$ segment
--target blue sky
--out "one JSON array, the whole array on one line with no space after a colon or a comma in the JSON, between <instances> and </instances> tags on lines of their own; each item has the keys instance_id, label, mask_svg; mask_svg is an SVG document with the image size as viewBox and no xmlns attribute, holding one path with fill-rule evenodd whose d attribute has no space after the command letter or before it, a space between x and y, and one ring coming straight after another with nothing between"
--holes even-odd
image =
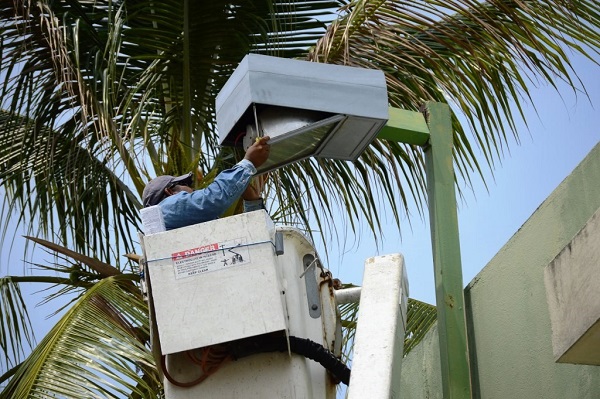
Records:
<instances>
[{"instance_id":1,"label":"blue sky","mask_svg":"<svg viewBox=\"0 0 600 399\"><path fill-rule=\"evenodd\" d=\"M564 84L559 85L559 91L550 86L531 87L531 93L536 109L531 106L524 107L529 128L520 120L518 126L520 145L510 138L510 151L506 151L501 164L497 164L493 173L485 173L488 190L479 178L474 177L473 189L463 186L463 198L458 200L458 213L464 286L472 280L560 183L581 161L600 140L600 67L581 56L573 56L573 65L586 88L589 98L583 93L576 94ZM378 249L366 230L361 232L360 239L352 249L341 255L333 250L328 265L331 271L345 283L361 284L364 260L372 256L394 253L403 253L409 284L410 297L435 305L435 290L429 224L427 217L423 220L417 215L411 219L411 227L405 219L400 235L392 225L386 226L382 245ZM348 243L354 243L354 237L348 237Z\"/></svg>"}]
</instances>

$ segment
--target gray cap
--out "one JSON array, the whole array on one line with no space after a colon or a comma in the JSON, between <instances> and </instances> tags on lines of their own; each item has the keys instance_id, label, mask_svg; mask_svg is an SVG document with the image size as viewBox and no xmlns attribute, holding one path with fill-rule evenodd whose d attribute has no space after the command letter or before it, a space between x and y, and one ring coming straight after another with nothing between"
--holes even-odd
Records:
<instances>
[{"instance_id":1,"label":"gray cap","mask_svg":"<svg viewBox=\"0 0 600 399\"><path fill-rule=\"evenodd\" d=\"M147 207L159 204L166 196L165 189L178 184L190 186L192 185L192 172L188 174L176 177L168 175L159 176L150 181L143 190L142 198L144 207Z\"/></svg>"}]
</instances>

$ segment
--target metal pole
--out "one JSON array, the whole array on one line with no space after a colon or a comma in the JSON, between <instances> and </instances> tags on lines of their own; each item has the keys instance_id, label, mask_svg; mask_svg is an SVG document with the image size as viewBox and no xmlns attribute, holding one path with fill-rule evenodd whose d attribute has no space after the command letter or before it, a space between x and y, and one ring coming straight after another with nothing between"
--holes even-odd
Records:
<instances>
[{"instance_id":1,"label":"metal pole","mask_svg":"<svg viewBox=\"0 0 600 399\"><path fill-rule=\"evenodd\" d=\"M443 393L445 399L471 398L470 369L465 318L462 273L453 162L453 133L449 105L429 101L426 105L427 120L418 112L390 108L389 120L377 138L422 146L425 152L428 198L436 290L436 299Z\"/></svg>"},{"instance_id":2,"label":"metal pole","mask_svg":"<svg viewBox=\"0 0 600 399\"><path fill-rule=\"evenodd\" d=\"M336 290L334 292L334 294L337 305L341 305L351 303L359 303L360 299L362 287L354 287L350 288Z\"/></svg>"},{"instance_id":3,"label":"metal pole","mask_svg":"<svg viewBox=\"0 0 600 399\"><path fill-rule=\"evenodd\" d=\"M455 178L453 166L453 133L449 105L431 102L426 104L426 110L430 134L429 145L425 147L426 167L430 217L430 223L436 290L436 298L443 392L443 397L447 399L464 398L471 398L470 369L467 342L460 249L455 188Z\"/></svg>"}]
</instances>

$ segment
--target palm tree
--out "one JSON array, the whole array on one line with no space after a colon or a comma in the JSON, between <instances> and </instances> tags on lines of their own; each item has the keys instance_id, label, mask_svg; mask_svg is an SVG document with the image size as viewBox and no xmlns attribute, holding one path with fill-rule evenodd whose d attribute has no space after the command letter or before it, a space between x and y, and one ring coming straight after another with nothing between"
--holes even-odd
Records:
<instances>
[{"instance_id":1,"label":"palm tree","mask_svg":"<svg viewBox=\"0 0 600 399\"><path fill-rule=\"evenodd\" d=\"M0 328L2 398L21 398L37 394L50 397L160 397L160 383L147 347L148 323L144 302L140 296L135 262L123 261L122 255L135 252L141 194L145 181L158 174L194 171L197 185L207 184L222 169L235 162L241 154L216 144L214 97L245 54L252 52L384 70L387 80L390 105L416 111L427 100L447 102L469 122L463 127L454 116L455 162L458 172L468 180L481 172L482 165L492 168L508 145L510 135L517 136L513 122L527 101L529 82L565 80L577 91L577 76L569 64L569 50L592 58L598 54L600 5L594 0L568 1L371 1L317 0L305 1L251 0L197 2L186 0L55 1L1 0L0 7L1 78L0 105L0 186L3 191L3 238L14 239L14 225L26 228L31 240L56 254L54 264L42 266L56 272L52 275L6 276L0 280L2 322ZM380 230L379 203L390 204L398 229L402 212L412 203L424 207L424 165L420 148L376 139L354 164L310 159L287 167L270 176L268 194L275 207L271 213L276 222L294 224L326 236L340 226L331 222L334 211L341 207L351 228L364 220L376 237ZM19 287L23 282L52 284L48 300L70 294L71 301L54 329L25 357L23 348L32 341L26 305ZM484 160L475 159L474 145L483 148Z\"/></svg>"}]
</instances>

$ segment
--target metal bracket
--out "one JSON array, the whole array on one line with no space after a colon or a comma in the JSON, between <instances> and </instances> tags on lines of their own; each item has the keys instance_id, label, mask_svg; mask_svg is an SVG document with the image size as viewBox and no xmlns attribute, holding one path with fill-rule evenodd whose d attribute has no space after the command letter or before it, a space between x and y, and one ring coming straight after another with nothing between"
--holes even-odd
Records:
<instances>
[{"instance_id":1,"label":"metal bracket","mask_svg":"<svg viewBox=\"0 0 600 399\"><path fill-rule=\"evenodd\" d=\"M304 272L301 274L300 278L304 277L306 288L308 307L309 315L314 319L321 317L321 309L319 288L314 270L315 267L319 262L318 258L311 254L306 254L303 258Z\"/></svg>"}]
</instances>

